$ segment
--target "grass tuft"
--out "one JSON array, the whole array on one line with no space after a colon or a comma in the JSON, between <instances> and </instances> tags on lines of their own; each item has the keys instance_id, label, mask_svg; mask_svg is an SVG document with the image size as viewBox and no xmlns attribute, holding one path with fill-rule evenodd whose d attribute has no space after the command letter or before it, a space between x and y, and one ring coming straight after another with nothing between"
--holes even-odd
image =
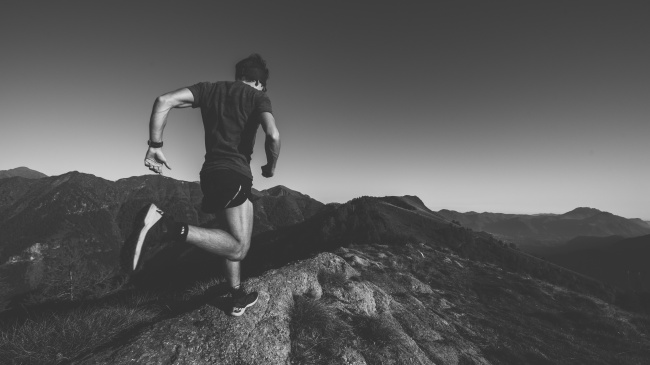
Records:
<instances>
[{"instance_id":1,"label":"grass tuft","mask_svg":"<svg viewBox=\"0 0 650 365\"><path fill-rule=\"evenodd\" d=\"M348 282L348 279L343 271L337 271L333 272L329 271L320 271L318 275L318 280L321 285L326 288L345 288Z\"/></svg>"},{"instance_id":2,"label":"grass tuft","mask_svg":"<svg viewBox=\"0 0 650 365\"><path fill-rule=\"evenodd\" d=\"M200 296L205 294L209 292L219 285L225 281L221 278L217 277L218 278L214 278L204 281L200 282L196 284L185 292L185 298L188 299L192 297Z\"/></svg>"},{"instance_id":3,"label":"grass tuft","mask_svg":"<svg viewBox=\"0 0 650 365\"><path fill-rule=\"evenodd\" d=\"M395 330L386 319L378 316L358 316L353 319L355 331L366 342L371 345L379 347L385 347L394 344L395 340L398 335Z\"/></svg>"},{"instance_id":4,"label":"grass tuft","mask_svg":"<svg viewBox=\"0 0 650 365\"><path fill-rule=\"evenodd\" d=\"M0 330L0 357L9 364L54 364L70 360L116 338L122 333L140 324L150 321L158 315L158 311L154 309L137 308L131 303L127 304L123 303L96 307L78 308L66 313L43 313L19 323L7 326Z\"/></svg>"},{"instance_id":5,"label":"grass tuft","mask_svg":"<svg viewBox=\"0 0 650 365\"><path fill-rule=\"evenodd\" d=\"M292 364L336 364L341 363L341 356L354 339L351 327L337 316L334 310L321 301L300 296L295 298L291 313L290 331L291 343L291 350L290 359Z\"/></svg>"},{"instance_id":6,"label":"grass tuft","mask_svg":"<svg viewBox=\"0 0 650 365\"><path fill-rule=\"evenodd\" d=\"M388 319L378 316L357 316L352 319L355 334L361 339L361 345L359 349L368 364L374 364L395 363L401 350L398 341L400 334L398 330L392 326Z\"/></svg>"}]
</instances>

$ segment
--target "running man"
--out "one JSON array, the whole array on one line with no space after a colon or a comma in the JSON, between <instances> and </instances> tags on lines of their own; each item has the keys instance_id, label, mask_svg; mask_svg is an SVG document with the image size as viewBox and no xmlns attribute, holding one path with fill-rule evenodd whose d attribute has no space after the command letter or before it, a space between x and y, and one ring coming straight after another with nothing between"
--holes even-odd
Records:
<instances>
[{"instance_id":1,"label":"running man","mask_svg":"<svg viewBox=\"0 0 650 365\"><path fill-rule=\"evenodd\" d=\"M171 170L162 151L164 129L169 111L173 108L200 108L205 131L205 160L200 173L200 183L203 194L202 210L207 213L225 215L228 230L198 227L175 221L154 204L150 205L138 236L133 264L135 271L143 244L150 240L168 240L176 242L186 242L225 258L225 275L231 289L233 304L231 315L241 316L247 308L256 303L258 296L256 292L247 293L240 282L240 263L246 256L250 245L253 222L253 205L249 199L253 178L250 165L257 129L261 125L266 135L265 148L267 163L262 169L262 176L269 178L273 176L280 150L280 137L272 112L270 100L265 92L269 75L266 63L259 54L254 54L237 63L235 69L235 81L203 82L162 95L155 100L149 124L149 141L144 163L151 171L161 174L164 166Z\"/></svg>"}]
</instances>

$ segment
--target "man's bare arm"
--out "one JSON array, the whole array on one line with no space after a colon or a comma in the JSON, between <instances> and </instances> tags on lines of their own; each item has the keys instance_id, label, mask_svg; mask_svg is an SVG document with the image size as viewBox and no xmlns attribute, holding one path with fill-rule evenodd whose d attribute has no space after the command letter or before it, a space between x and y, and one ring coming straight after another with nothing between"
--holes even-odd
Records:
<instances>
[{"instance_id":1,"label":"man's bare arm","mask_svg":"<svg viewBox=\"0 0 650 365\"><path fill-rule=\"evenodd\" d=\"M191 106L194 101L194 96L188 88L183 88L161 95L155 100L150 120L149 130L150 134L150 141L155 142L161 142L164 128L166 124L169 111L173 108L186 108Z\"/></svg>"},{"instance_id":2,"label":"man's bare arm","mask_svg":"<svg viewBox=\"0 0 650 365\"><path fill-rule=\"evenodd\" d=\"M162 95L155 99L149 125L149 140L152 142L162 142L163 132L166 124L169 111L173 108L185 108L191 106L194 101L194 96L190 90L186 88L182 88ZM161 148L149 147L145 157L145 166L155 173L162 173L162 165L164 165L169 169L171 169L168 164Z\"/></svg>"},{"instance_id":3,"label":"man's bare arm","mask_svg":"<svg viewBox=\"0 0 650 365\"><path fill-rule=\"evenodd\" d=\"M267 165L262 167L262 175L267 178L273 176L277 161L279 156L281 143L280 142L280 135L276 125L275 120L272 114L264 111L261 115L261 125L266 135L265 144L265 148L267 159Z\"/></svg>"}]
</instances>

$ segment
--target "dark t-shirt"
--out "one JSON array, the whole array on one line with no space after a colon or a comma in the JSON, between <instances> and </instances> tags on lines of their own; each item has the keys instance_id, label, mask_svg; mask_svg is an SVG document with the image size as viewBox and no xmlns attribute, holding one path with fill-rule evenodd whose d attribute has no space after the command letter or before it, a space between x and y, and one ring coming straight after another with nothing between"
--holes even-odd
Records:
<instances>
[{"instance_id":1,"label":"dark t-shirt","mask_svg":"<svg viewBox=\"0 0 650 365\"><path fill-rule=\"evenodd\" d=\"M256 133L261 121L260 116L261 112L272 112L270 100L266 94L240 81L222 81L217 83L203 82L188 87L194 96L193 108L200 107L205 131L205 143L206 151L205 160L201 172L203 173L219 169L231 169L251 179L250 161L255 141Z\"/></svg>"}]
</instances>

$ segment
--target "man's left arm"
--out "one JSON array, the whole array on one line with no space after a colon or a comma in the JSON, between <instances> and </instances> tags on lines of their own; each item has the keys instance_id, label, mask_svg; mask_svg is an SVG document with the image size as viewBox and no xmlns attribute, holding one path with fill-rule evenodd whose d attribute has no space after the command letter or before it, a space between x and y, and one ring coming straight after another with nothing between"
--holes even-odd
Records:
<instances>
[{"instance_id":1,"label":"man's left arm","mask_svg":"<svg viewBox=\"0 0 650 365\"><path fill-rule=\"evenodd\" d=\"M182 88L177 90L164 94L156 98L153 107L149 125L149 138L150 144L162 143L163 132L167 122L167 117L171 108L186 108L192 106L194 99L193 93L187 88ZM162 151L162 147L154 147L150 146L147 151L145 158L145 166L149 168L153 172L161 174L163 165L171 170Z\"/></svg>"},{"instance_id":2,"label":"man's left arm","mask_svg":"<svg viewBox=\"0 0 650 365\"><path fill-rule=\"evenodd\" d=\"M274 174L276 164L279 156L281 144L280 141L280 135L273 116L270 112L263 112L261 115L261 125L266 135L265 144L265 148L267 159L267 164L262 167L262 175L268 178L272 177Z\"/></svg>"}]
</instances>

